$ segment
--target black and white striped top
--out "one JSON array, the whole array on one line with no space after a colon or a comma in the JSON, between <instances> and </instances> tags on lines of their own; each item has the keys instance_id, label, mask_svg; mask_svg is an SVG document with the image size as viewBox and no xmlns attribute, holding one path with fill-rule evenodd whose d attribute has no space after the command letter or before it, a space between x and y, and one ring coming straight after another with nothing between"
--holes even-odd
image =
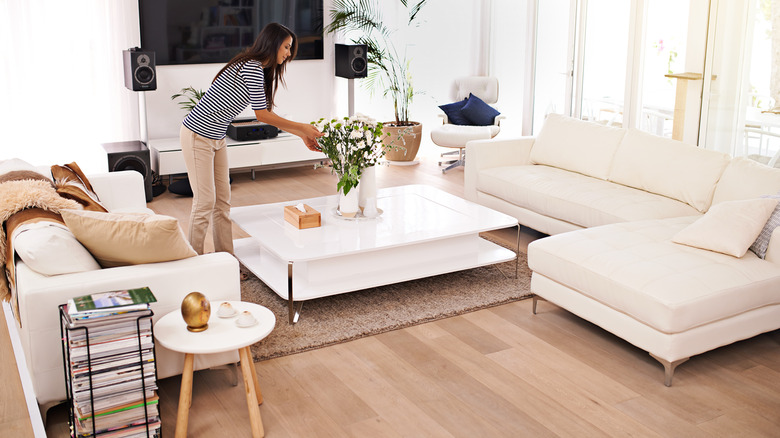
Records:
<instances>
[{"instance_id":1,"label":"black and white striped top","mask_svg":"<svg viewBox=\"0 0 780 438\"><path fill-rule=\"evenodd\" d=\"M264 74L262 66L258 61L251 60L244 63L241 67L234 65L222 72L211 85L205 94L185 118L183 124L192 131L204 137L217 140L224 139L229 123L250 104L253 110L263 110L267 108L266 97L264 87Z\"/></svg>"}]
</instances>

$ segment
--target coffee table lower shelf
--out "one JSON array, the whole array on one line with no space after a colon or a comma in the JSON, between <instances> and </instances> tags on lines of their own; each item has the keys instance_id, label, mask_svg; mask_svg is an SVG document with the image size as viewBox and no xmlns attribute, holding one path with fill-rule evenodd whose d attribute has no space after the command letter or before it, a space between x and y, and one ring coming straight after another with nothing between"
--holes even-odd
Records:
<instances>
[{"instance_id":1,"label":"coffee table lower shelf","mask_svg":"<svg viewBox=\"0 0 780 438\"><path fill-rule=\"evenodd\" d=\"M411 280L459 271L518 259L515 252L474 235L464 235L406 245L400 245L368 251L356 251L326 258L306 260L284 260L263 247L257 239L251 237L234 240L234 252L243 265L251 271L277 294L288 301L289 320L291 324L297 321L299 313L294 306L297 302Z\"/></svg>"}]
</instances>

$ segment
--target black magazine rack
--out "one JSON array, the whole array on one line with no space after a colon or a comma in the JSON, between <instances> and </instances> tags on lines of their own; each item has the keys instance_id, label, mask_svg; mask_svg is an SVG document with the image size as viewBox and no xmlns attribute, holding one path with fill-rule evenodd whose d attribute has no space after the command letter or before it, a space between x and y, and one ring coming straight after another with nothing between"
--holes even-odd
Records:
<instances>
[{"instance_id":1,"label":"black magazine rack","mask_svg":"<svg viewBox=\"0 0 780 438\"><path fill-rule=\"evenodd\" d=\"M140 390L142 395L144 418L143 425L136 424L120 427L105 431L98 431L101 419L96 417L95 393L93 380L94 368L93 346L91 342L89 327L74 325L68 313L66 303L59 306L62 352L68 408L70 436L74 438L90 437L98 438L104 435L112 434L116 435L121 430L132 426L137 434L142 433L145 428L147 438L160 438L162 434L159 419L159 399L155 400L157 413L155 423L150 422L150 410L146 372L150 363L154 372L154 382L157 382L156 356L154 345L153 323L152 318L154 314L151 309L133 312L138 315L135 319L138 360L132 359L134 351L124 352L126 366L138 366L140 377ZM86 350L86 359L91 427L91 432L84 433L78 431L77 424L78 419L75 398L75 389L71 342L73 336L77 336L79 332L83 334ZM148 321L148 331L151 341L151 347L144 348L142 344L142 335L147 328L142 328L143 321ZM125 319L125 322L132 321L132 317ZM103 358L110 360L110 354ZM149 358L149 350L151 350L151 362ZM156 390L156 384L151 390Z\"/></svg>"}]
</instances>

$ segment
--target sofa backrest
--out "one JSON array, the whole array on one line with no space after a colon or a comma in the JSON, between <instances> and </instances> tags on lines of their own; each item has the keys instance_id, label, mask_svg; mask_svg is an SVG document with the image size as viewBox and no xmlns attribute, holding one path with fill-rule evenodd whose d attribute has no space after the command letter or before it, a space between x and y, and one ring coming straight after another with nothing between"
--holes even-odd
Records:
<instances>
[{"instance_id":1,"label":"sofa backrest","mask_svg":"<svg viewBox=\"0 0 780 438\"><path fill-rule=\"evenodd\" d=\"M614 155L626 131L623 129L610 127L553 113L548 115L546 120L534 143L530 157L532 163L546 165L579 173L604 180L608 178Z\"/></svg>"},{"instance_id":2,"label":"sofa backrest","mask_svg":"<svg viewBox=\"0 0 780 438\"><path fill-rule=\"evenodd\" d=\"M675 140L654 135L631 128L623 139L615 155L609 177L610 181L664 196L684 202L702 212L707 211L712 201L717 182L730 161L730 155L723 153L704 149Z\"/></svg>"},{"instance_id":3,"label":"sofa backrest","mask_svg":"<svg viewBox=\"0 0 780 438\"><path fill-rule=\"evenodd\" d=\"M735 157L725 169L716 187L712 203L716 204L720 202L753 198L763 195L777 194L780 190L780 169L772 168L745 157Z\"/></svg>"}]
</instances>

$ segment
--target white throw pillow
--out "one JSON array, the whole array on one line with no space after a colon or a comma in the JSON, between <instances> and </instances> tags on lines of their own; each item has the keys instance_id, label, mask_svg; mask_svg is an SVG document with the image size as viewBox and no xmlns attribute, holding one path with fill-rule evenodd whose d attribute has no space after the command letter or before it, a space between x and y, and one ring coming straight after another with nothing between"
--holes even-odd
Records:
<instances>
[{"instance_id":1,"label":"white throw pillow","mask_svg":"<svg viewBox=\"0 0 780 438\"><path fill-rule=\"evenodd\" d=\"M99 264L87 250L64 225L54 222L44 221L35 223L23 224L15 229L12 237L13 247L15 251L26 265L36 272L47 276L87 271L100 269Z\"/></svg>"},{"instance_id":2,"label":"white throw pillow","mask_svg":"<svg viewBox=\"0 0 780 438\"><path fill-rule=\"evenodd\" d=\"M761 198L725 202L715 205L702 217L676 234L671 240L676 243L721 253L737 257L742 257L757 238L778 203L777 199Z\"/></svg>"}]
</instances>

